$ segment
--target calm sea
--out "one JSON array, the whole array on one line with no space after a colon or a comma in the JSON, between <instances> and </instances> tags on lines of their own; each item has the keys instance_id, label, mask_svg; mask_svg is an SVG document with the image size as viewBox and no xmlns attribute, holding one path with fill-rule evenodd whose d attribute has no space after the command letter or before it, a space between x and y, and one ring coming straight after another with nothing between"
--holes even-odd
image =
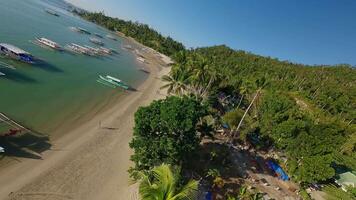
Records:
<instances>
[{"instance_id":1,"label":"calm sea","mask_svg":"<svg viewBox=\"0 0 356 200\"><path fill-rule=\"evenodd\" d=\"M60 6L54 4L55 1L46 0L0 0L0 43L9 43L17 46L29 52L36 57L42 59L47 63L39 66L26 64L0 57L0 62L15 66L15 70L0 67L0 71L7 75L0 77L0 111L5 113L39 132L50 134L60 127L79 121L90 113L98 112L110 101L117 98L122 91L104 86L96 82L99 74L109 74L119 78L135 87L148 76L140 71L134 55L120 48L123 39L117 37L117 42L104 37L105 47L116 49L120 54L102 58L97 58L54 51L34 45L30 41L37 37L45 37L55 41L62 45L73 43L96 46L88 41L90 36L71 31L69 27L81 27L88 30L92 33L98 33L104 36L111 33L105 29L71 14ZM47 7L59 13L60 17L50 15L44 11Z\"/></svg>"}]
</instances>

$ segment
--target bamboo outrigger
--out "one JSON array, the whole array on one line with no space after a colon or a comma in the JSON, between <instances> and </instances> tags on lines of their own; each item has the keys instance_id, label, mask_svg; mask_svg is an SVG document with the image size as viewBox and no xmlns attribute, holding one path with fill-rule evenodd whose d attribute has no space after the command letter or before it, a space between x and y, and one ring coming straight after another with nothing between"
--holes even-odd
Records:
<instances>
[{"instance_id":1,"label":"bamboo outrigger","mask_svg":"<svg viewBox=\"0 0 356 200\"><path fill-rule=\"evenodd\" d=\"M14 120L7 116L5 114L0 112L0 123L4 123L8 125L13 128L15 128L20 131L32 132L34 131L32 131L28 128L27 128Z\"/></svg>"}]
</instances>

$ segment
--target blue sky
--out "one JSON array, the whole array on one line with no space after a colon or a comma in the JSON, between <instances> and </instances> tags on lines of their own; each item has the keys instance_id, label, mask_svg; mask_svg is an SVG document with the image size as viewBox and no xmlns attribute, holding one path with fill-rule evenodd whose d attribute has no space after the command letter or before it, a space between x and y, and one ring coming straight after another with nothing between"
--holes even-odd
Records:
<instances>
[{"instance_id":1,"label":"blue sky","mask_svg":"<svg viewBox=\"0 0 356 200\"><path fill-rule=\"evenodd\" d=\"M235 49L240 49L263 55L305 64L329 64L348 63L356 66L356 0L350 0L219 0L88 0L67 0L81 7L93 11L103 11L108 15L128 20L138 21L148 24L163 34L168 35L181 42L188 47L196 47L222 44L226 44Z\"/></svg>"}]
</instances>

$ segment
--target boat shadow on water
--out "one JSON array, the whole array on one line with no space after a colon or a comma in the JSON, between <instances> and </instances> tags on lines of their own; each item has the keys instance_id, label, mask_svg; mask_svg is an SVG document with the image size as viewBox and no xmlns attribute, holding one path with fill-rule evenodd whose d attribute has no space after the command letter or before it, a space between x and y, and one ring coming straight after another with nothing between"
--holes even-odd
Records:
<instances>
[{"instance_id":1,"label":"boat shadow on water","mask_svg":"<svg viewBox=\"0 0 356 200\"><path fill-rule=\"evenodd\" d=\"M31 133L24 133L26 134L22 134L19 136L0 136L0 146L4 148L6 152L2 153L3 158L7 157L14 158L23 158L38 159L42 159L41 154L43 152L47 150L51 149L52 145L49 141L49 137L35 134Z\"/></svg>"},{"instance_id":2,"label":"boat shadow on water","mask_svg":"<svg viewBox=\"0 0 356 200\"><path fill-rule=\"evenodd\" d=\"M62 73L65 72L61 69L43 60L37 60L35 64L33 64L33 66L41 69L46 71L60 73Z\"/></svg>"},{"instance_id":3,"label":"boat shadow on water","mask_svg":"<svg viewBox=\"0 0 356 200\"><path fill-rule=\"evenodd\" d=\"M6 75L0 78L2 78L7 79L12 81L28 83L37 83L37 80L34 79L28 76L18 72L16 70L10 69L1 69L1 71Z\"/></svg>"}]
</instances>

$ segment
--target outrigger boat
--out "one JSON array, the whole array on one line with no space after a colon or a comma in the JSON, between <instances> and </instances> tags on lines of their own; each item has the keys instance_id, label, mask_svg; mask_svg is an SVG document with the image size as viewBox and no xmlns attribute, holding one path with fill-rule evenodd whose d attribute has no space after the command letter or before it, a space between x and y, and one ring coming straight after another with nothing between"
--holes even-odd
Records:
<instances>
[{"instance_id":1,"label":"outrigger boat","mask_svg":"<svg viewBox=\"0 0 356 200\"><path fill-rule=\"evenodd\" d=\"M17 60L27 63L31 64L35 63L35 58L29 53L13 45L4 43L0 43L0 54L4 55Z\"/></svg>"},{"instance_id":2,"label":"outrigger boat","mask_svg":"<svg viewBox=\"0 0 356 200\"><path fill-rule=\"evenodd\" d=\"M108 49L103 47L99 47L99 50L103 53L109 55L110 55L114 52L110 49Z\"/></svg>"},{"instance_id":3,"label":"outrigger boat","mask_svg":"<svg viewBox=\"0 0 356 200\"><path fill-rule=\"evenodd\" d=\"M141 57L137 57L137 60L142 63L145 63L147 61L145 59Z\"/></svg>"},{"instance_id":4,"label":"outrigger boat","mask_svg":"<svg viewBox=\"0 0 356 200\"><path fill-rule=\"evenodd\" d=\"M0 68L9 68L14 70L17 69L13 66L5 62L0 61Z\"/></svg>"},{"instance_id":5,"label":"outrigger boat","mask_svg":"<svg viewBox=\"0 0 356 200\"><path fill-rule=\"evenodd\" d=\"M101 38L103 38L103 36L98 33L94 33L95 36Z\"/></svg>"},{"instance_id":6,"label":"outrigger boat","mask_svg":"<svg viewBox=\"0 0 356 200\"><path fill-rule=\"evenodd\" d=\"M111 53L118 54L118 51L116 49L110 48Z\"/></svg>"},{"instance_id":7,"label":"outrigger boat","mask_svg":"<svg viewBox=\"0 0 356 200\"><path fill-rule=\"evenodd\" d=\"M65 46L65 48L69 51L80 54L88 55L89 56L93 56L95 55L89 48L85 47L82 46L74 43L72 43Z\"/></svg>"},{"instance_id":8,"label":"outrigger boat","mask_svg":"<svg viewBox=\"0 0 356 200\"><path fill-rule=\"evenodd\" d=\"M88 35L92 34L87 30L83 28L79 27L70 27L71 30L77 32L87 34L90 34Z\"/></svg>"},{"instance_id":9,"label":"outrigger boat","mask_svg":"<svg viewBox=\"0 0 356 200\"><path fill-rule=\"evenodd\" d=\"M97 45L103 46L105 44L100 40L96 38L92 37L88 39L91 40L89 41Z\"/></svg>"},{"instance_id":10,"label":"outrigger boat","mask_svg":"<svg viewBox=\"0 0 356 200\"><path fill-rule=\"evenodd\" d=\"M57 43L53 41L43 37L39 38L36 38L36 43L40 44L38 45L43 45L59 51L63 50L61 46Z\"/></svg>"},{"instance_id":11,"label":"outrigger boat","mask_svg":"<svg viewBox=\"0 0 356 200\"><path fill-rule=\"evenodd\" d=\"M105 76L99 75L99 79L96 81L98 82L105 85L113 88L120 87L126 90L128 90L130 87L125 83L119 79L116 78L108 75Z\"/></svg>"},{"instance_id":12,"label":"outrigger boat","mask_svg":"<svg viewBox=\"0 0 356 200\"><path fill-rule=\"evenodd\" d=\"M108 34L107 36L106 34L106 37L112 40L117 41L117 37L116 39L113 35Z\"/></svg>"},{"instance_id":13,"label":"outrigger boat","mask_svg":"<svg viewBox=\"0 0 356 200\"><path fill-rule=\"evenodd\" d=\"M112 53L113 52L109 49L102 47L96 48L89 46L85 45L85 47L91 50L92 50L92 52L98 55L111 55Z\"/></svg>"},{"instance_id":14,"label":"outrigger boat","mask_svg":"<svg viewBox=\"0 0 356 200\"><path fill-rule=\"evenodd\" d=\"M132 46L130 45L125 45L121 48L128 50L134 50Z\"/></svg>"},{"instance_id":15,"label":"outrigger boat","mask_svg":"<svg viewBox=\"0 0 356 200\"><path fill-rule=\"evenodd\" d=\"M149 71L148 70L144 68L140 68L139 70L145 73L149 74L151 72Z\"/></svg>"},{"instance_id":16,"label":"outrigger boat","mask_svg":"<svg viewBox=\"0 0 356 200\"><path fill-rule=\"evenodd\" d=\"M4 153L5 151L6 150L2 147L0 147L0 153Z\"/></svg>"},{"instance_id":17,"label":"outrigger boat","mask_svg":"<svg viewBox=\"0 0 356 200\"><path fill-rule=\"evenodd\" d=\"M7 74L5 74L1 72L0 71L0 76L5 76Z\"/></svg>"},{"instance_id":18,"label":"outrigger boat","mask_svg":"<svg viewBox=\"0 0 356 200\"><path fill-rule=\"evenodd\" d=\"M94 56L102 56L104 53L98 48L93 47L86 45L83 46L89 50L89 53L93 54L91 55Z\"/></svg>"},{"instance_id":19,"label":"outrigger boat","mask_svg":"<svg viewBox=\"0 0 356 200\"><path fill-rule=\"evenodd\" d=\"M58 13L53 10L49 9L45 9L45 10L47 13L57 17L61 16L58 14Z\"/></svg>"}]
</instances>

